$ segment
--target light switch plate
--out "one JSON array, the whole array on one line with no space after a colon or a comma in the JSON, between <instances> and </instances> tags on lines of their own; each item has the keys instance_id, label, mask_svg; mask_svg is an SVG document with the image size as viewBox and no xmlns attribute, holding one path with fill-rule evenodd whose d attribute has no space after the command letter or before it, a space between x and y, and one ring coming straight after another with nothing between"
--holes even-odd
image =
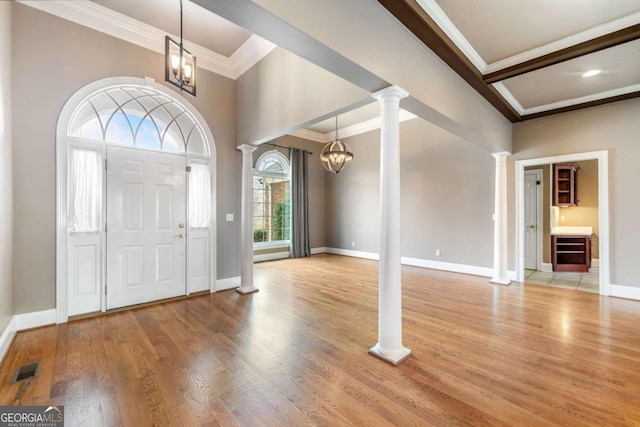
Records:
<instances>
[{"instance_id":1,"label":"light switch plate","mask_svg":"<svg viewBox=\"0 0 640 427\"><path fill-rule=\"evenodd\" d=\"M234 215L231 213L227 213L226 216L226 221L233 221L234 219Z\"/></svg>"}]
</instances>

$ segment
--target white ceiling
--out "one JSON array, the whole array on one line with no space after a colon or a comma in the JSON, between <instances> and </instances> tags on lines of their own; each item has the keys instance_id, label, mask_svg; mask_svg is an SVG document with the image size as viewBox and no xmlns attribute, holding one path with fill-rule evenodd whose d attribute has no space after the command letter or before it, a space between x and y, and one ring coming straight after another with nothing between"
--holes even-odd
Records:
<instances>
[{"instance_id":1,"label":"white ceiling","mask_svg":"<svg viewBox=\"0 0 640 427\"><path fill-rule=\"evenodd\" d=\"M640 11L640 0L543 0L500 0L480 1L458 0L435 0L437 4L460 32L470 43L487 64L495 62L535 48L588 30L601 25L623 18Z\"/></svg>"},{"instance_id":2,"label":"white ceiling","mask_svg":"<svg viewBox=\"0 0 640 427\"><path fill-rule=\"evenodd\" d=\"M498 71L640 23L640 0L618 0L612 1L592 0L508 0L474 1L462 0L417 0L418 5L424 9L483 75ZM633 92L640 91L640 43L636 40L510 78L493 85L519 114L523 116ZM599 68L603 73L589 78L581 77L582 73Z\"/></svg>"},{"instance_id":3,"label":"white ceiling","mask_svg":"<svg viewBox=\"0 0 640 427\"><path fill-rule=\"evenodd\" d=\"M183 37L196 44L227 57L231 56L239 47L249 39L251 33L240 27L218 16L187 0L183 0ZM180 35L180 0L90 0L95 3L159 29L169 34Z\"/></svg>"},{"instance_id":4,"label":"white ceiling","mask_svg":"<svg viewBox=\"0 0 640 427\"><path fill-rule=\"evenodd\" d=\"M571 99L608 93L621 88L634 88L640 91L640 39L614 47L590 54L505 80L503 84L519 102L523 108L529 110L562 102ZM601 69L602 73L596 76L588 78L581 77L582 73L592 69Z\"/></svg>"}]
</instances>

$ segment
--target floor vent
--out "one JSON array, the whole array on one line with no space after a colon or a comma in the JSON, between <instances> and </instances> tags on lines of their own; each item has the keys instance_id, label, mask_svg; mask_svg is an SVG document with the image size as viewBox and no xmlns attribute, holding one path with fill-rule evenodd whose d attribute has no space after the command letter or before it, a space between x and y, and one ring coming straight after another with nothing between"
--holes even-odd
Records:
<instances>
[{"instance_id":1,"label":"floor vent","mask_svg":"<svg viewBox=\"0 0 640 427\"><path fill-rule=\"evenodd\" d=\"M20 382L26 380L37 377L39 373L41 363L42 362L39 361L24 365L18 368L17 369L12 380L12 383Z\"/></svg>"}]
</instances>

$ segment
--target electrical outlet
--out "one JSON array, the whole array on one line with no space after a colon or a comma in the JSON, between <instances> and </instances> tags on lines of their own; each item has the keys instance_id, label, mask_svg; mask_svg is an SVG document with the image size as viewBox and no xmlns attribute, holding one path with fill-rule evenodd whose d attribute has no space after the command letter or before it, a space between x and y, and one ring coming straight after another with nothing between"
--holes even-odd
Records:
<instances>
[{"instance_id":1,"label":"electrical outlet","mask_svg":"<svg viewBox=\"0 0 640 427\"><path fill-rule=\"evenodd\" d=\"M565 221L565 216L560 216L560 221L563 222Z\"/></svg>"},{"instance_id":2,"label":"electrical outlet","mask_svg":"<svg viewBox=\"0 0 640 427\"><path fill-rule=\"evenodd\" d=\"M231 213L227 213L226 216L226 221L233 221L234 219L234 215Z\"/></svg>"},{"instance_id":3,"label":"electrical outlet","mask_svg":"<svg viewBox=\"0 0 640 427\"><path fill-rule=\"evenodd\" d=\"M441 251L438 249L436 249L435 254L436 256L440 256L441 255Z\"/></svg>"},{"instance_id":4,"label":"electrical outlet","mask_svg":"<svg viewBox=\"0 0 640 427\"><path fill-rule=\"evenodd\" d=\"M355 247L356 246L355 242L352 242L352 247Z\"/></svg>"},{"instance_id":5,"label":"electrical outlet","mask_svg":"<svg viewBox=\"0 0 640 427\"><path fill-rule=\"evenodd\" d=\"M492 220L495 221L495 214L496 213L492 214Z\"/></svg>"}]
</instances>

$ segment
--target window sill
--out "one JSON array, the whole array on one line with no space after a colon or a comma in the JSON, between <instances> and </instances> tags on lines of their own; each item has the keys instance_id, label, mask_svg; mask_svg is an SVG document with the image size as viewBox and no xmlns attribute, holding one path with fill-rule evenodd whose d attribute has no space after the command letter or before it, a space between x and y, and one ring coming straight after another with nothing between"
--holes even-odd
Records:
<instances>
[{"instance_id":1,"label":"window sill","mask_svg":"<svg viewBox=\"0 0 640 427\"><path fill-rule=\"evenodd\" d=\"M254 250L261 249L283 248L287 248L287 250L290 246L290 242L288 241L279 241L275 242L266 242L254 243L253 246Z\"/></svg>"}]
</instances>

